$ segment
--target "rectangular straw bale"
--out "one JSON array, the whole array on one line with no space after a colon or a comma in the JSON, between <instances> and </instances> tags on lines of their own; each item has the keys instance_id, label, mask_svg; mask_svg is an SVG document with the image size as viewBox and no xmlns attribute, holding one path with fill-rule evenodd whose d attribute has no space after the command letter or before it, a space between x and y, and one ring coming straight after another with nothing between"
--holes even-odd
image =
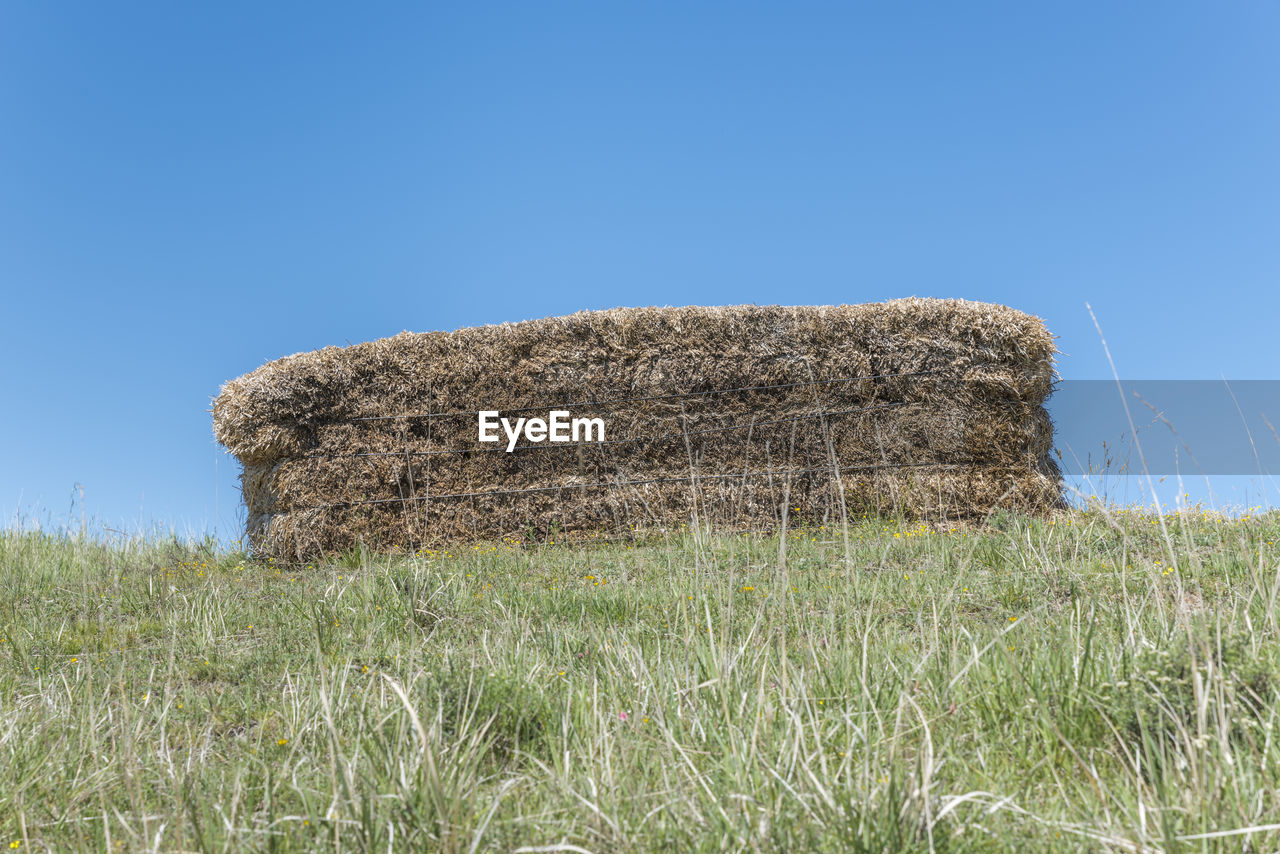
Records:
<instances>
[{"instance_id":1,"label":"rectangular straw bale","mask_svg":"<svg viewBox=\"0 0 1280 854\"><path fill-rule=\"evenodd\" d=\"M928 518L973 516L1000 507L1040 510L1060 504L1060 477L1050 455L1053 427L1042 405L1053 385L1053 338L1038 319L1002 306L956 300L907 299L868 305L805 307L752 306L617 309L447 332L409 333L344 348L330 347L281 359L226 384L214 404L214 436L241 460L250 539L256 549L284 559L349 548L359 542L383 550L561 531L562 536L597 536L686 522L693 517L721 526L767 526L777 521L782 497L812 519L861 508ZM544 417L549 409L595 401L570 411L606 420L606 443L528 446L511 453L476 441L477 409ZM833 461L842 469L843 503L829 471Z\"/></svg>"}]
</instances>

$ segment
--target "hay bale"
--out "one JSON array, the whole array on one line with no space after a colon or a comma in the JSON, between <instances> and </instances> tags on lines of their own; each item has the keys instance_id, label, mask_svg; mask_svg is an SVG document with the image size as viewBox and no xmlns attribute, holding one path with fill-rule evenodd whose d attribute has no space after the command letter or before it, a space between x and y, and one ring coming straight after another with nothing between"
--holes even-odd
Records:
<instances>
[{"instance_id":1,"label":"hay bale","mask_svg":"<svg viewBox=\"0 0 1280 854\"><path fill-rule=\"evenodd\" d=\"M880 304L812 307L751 306L617 309L454 331L401 335L344 348L330 347L277 360L226 384L214 402L214 436L240 459L253 547L281 558L345 549L360 541L379 550L529 534L594 535L699 520L718 525L766 527L777 520L783 499L811 519L867 508L927 518L964 517L1000 506L1036 510L1060 503L1060 475L1050 456L1053 428L1042 405L1053 385L1053 337L1039 320L1006 307L958 300L903 299ZM477 441L477 410L540 416L561 408L606 422L606 442L524 446L513 452Z\"/></svg>"}]
</instances>

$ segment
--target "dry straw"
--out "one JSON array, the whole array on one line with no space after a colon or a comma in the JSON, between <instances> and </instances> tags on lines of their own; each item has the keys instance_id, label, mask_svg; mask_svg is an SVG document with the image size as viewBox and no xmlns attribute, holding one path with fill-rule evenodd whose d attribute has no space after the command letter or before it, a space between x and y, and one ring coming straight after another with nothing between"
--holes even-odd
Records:
<instances>
[{"instance_id":1,"label":"dry straw","mask_svg":"<svg viewBox=\"0 0 1280 854\"><path fill-rule=\"evenodd\" d=\"M226 384L214 402L214 435L241 461L250 540L259 552L289 559L364 545L387 550L474 540L607 534L687 523L768 527L779 519L784 502L790 515L817 521L872 511L935 519L974 516L1001 506L1035 512L1060 503L1060 475L1050 456L1052 426L1042 404L1052 389L1054 343L1041 320L1002 306L958 300L903 299L879 304L811 307L750 306L617 309L454 331L401 335L344 348L330 347L277 360ZM604 418L607 442L522 447L510 454L477 441L477 410L538 414L572 405L573 415Z\"/></svg>"}]
</instances>

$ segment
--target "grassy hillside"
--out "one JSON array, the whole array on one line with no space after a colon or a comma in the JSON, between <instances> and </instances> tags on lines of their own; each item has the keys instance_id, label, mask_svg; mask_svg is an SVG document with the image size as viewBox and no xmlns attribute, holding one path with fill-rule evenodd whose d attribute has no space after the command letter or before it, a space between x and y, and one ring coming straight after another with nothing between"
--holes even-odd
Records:
<instances>
[{"instance_id":1,"label":"grassy hillside","mask_svg":"<svg viewBox=\"0 0 1280 854\"><path fill-rule=\"evenodd\" d=\"M986 528L943 532L869 519L844 530L808 526L779 537L674 535L642 543L524 548L494 545L398 560L356 556L324 565L286 566L178 543L103 544L29 533L0 533L0 840L20 850L427 850L648 851L657 850L1026 851L1031 850L1268 851L1280 848L1280 545L1280 517L1151 519L1137 514L1072 513L1049 521L1007 517Z\"/></svg>"}]
</instances>

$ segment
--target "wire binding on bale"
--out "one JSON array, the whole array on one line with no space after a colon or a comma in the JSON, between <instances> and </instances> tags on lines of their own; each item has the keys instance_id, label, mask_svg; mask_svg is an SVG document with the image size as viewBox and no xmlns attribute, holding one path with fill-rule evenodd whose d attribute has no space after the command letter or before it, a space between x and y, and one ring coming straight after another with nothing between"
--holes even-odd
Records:
<instances>
[{"instance_id":1,"label":"wire binding on bale","mask_svg":"<svg viewBox=\"0 0 1280 854\"><path fill-rule=\"evenodd\" d=\"M445 332L411 333L343 348L330 347L277 360L226 384L214 402L214 436L240 459L250 541L259 553L297 558L364 545L384 550L480 540L605 534L689 522L729 527L768 527L783 511L817 521L872 511L918 518L952 519L984 514L998 507L1034 512L1061 505L1061 476L1051 457L1052 425L1043 405L1053 386L1054 339L1039 319L1003 306L957 300L906 299L867 305L807 307L750 306L618 309ZM605 419L606 441L518 446L513 453L477 442L477 412L532 413L572 408L576 415Z\"/></svg>"}]
</instances>

